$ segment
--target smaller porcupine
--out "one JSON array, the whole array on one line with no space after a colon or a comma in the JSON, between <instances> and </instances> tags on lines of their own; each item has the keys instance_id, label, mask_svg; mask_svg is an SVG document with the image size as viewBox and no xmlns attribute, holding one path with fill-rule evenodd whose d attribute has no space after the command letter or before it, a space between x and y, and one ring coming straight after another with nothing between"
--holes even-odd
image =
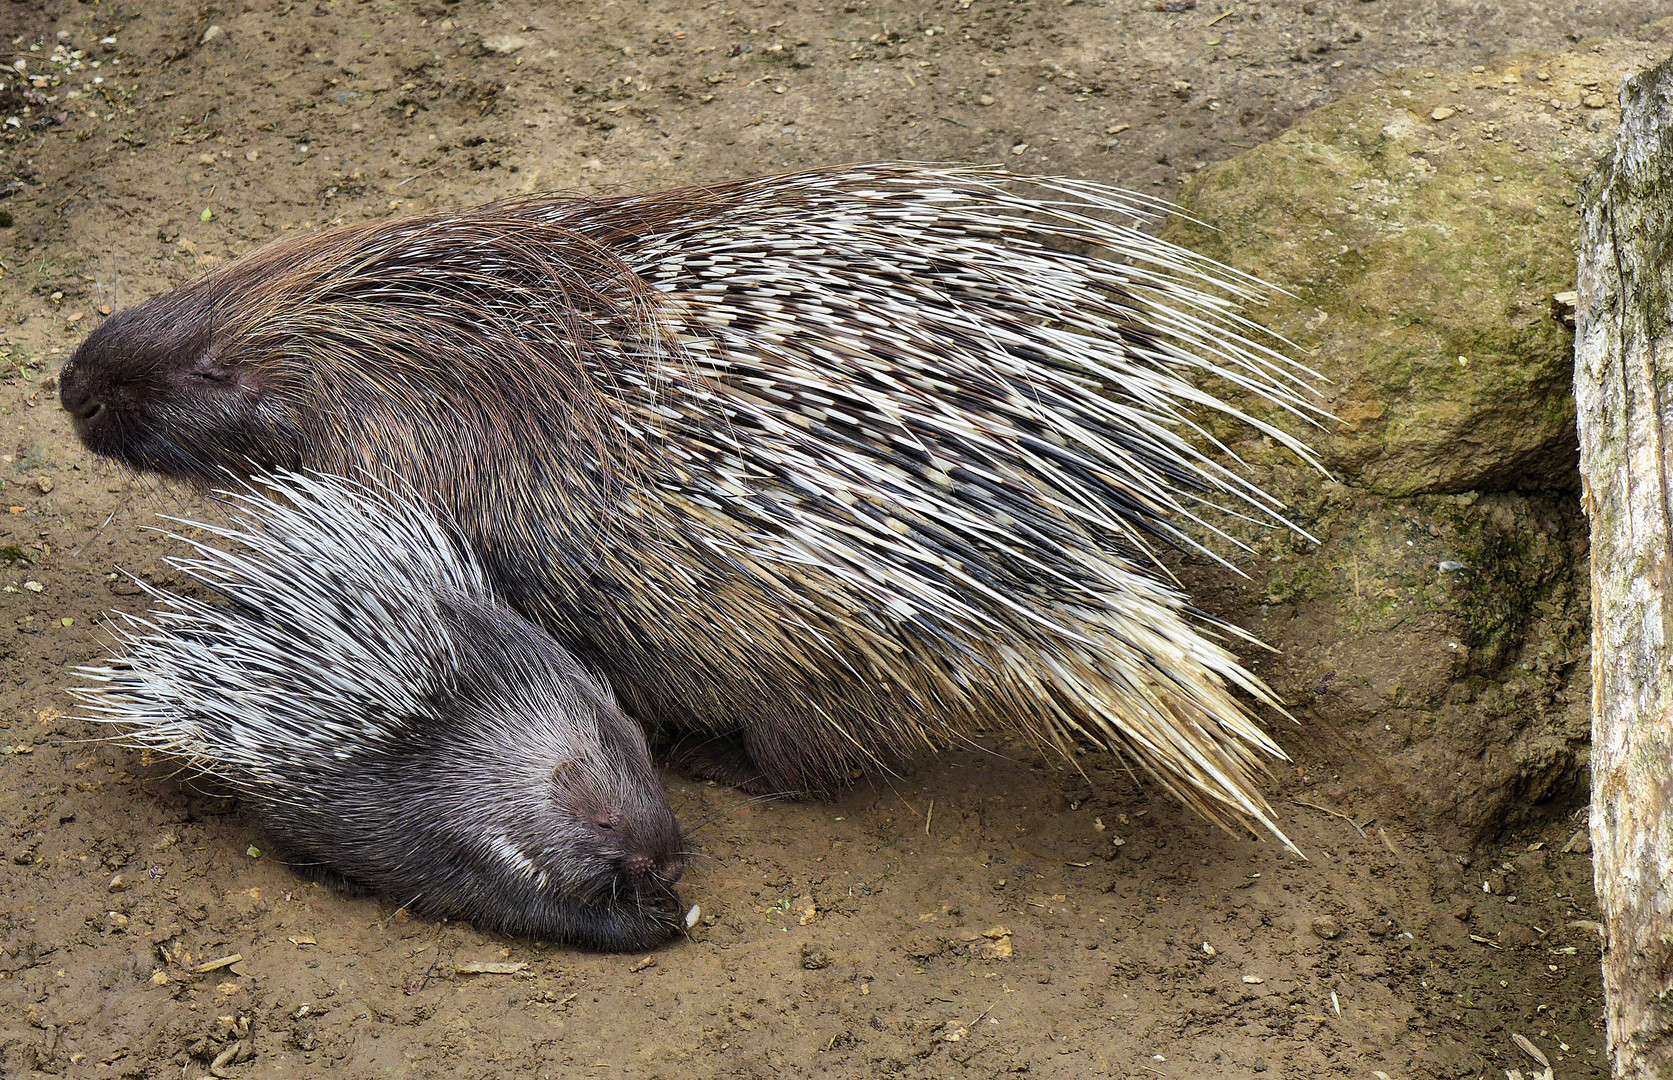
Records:
<instances>
[{"instance_id":1,"label":"smaller porcupine","mask_svg":"<svg viewBox=\"0 0 1673 1080\"><path fill-rule=\"evenodd\" d=\"M455 532L410 497L325 475L277 474L220 494L232 509L229 525L195 525L229 548L181 537L195 553L167 560L186 576L230 602L220 606L139 583L156 601L149 618L126 616L114 629L122 653L104 666L81 668L93 684L71 691L92 707L90 719L123 725L122 742L176 754L233 785L281 856L305 873L378 892L423 912L467 918L484 930L616 951L644 948L667 938L681 925L674 885L683 867L680 832L651 763L643 730L620 711L609 689L541 630L502 606Z\"/></svg>"},{"instance_id":2,"label":"smaller porcupine","mask_svg":"<svg viewBox=\"0 0 1673 1080\"><path fill-rule=\"evenodd\" d=\"M1219 508L1293 528L1208 431L1214 413L1313 460L1300 441L1214 395L1216 382L1307 420L1318 418L1302 368L1236 308L1254 280L1136 228L1162 204L1088 181L885 162L731 181L669 192L577 199L545 195L289 237L109 319L85 339L61 374L61 398L86 446L128 465L202 483L231 470L303 468L396 475L459 524L501 596L607 677L628 712L650 727L690 731L717 775L775 791L826 791L861 766L1002 727L1060 747L1082 738L1123 753L1206 816L1281 831L1256 783L1265 757L1283 757L1236 692L1276 705L1273 695L1222 643L1238 631L1196 613L1152 550L1157 541L1207 552Z\"/></svg>"}]
</instances>

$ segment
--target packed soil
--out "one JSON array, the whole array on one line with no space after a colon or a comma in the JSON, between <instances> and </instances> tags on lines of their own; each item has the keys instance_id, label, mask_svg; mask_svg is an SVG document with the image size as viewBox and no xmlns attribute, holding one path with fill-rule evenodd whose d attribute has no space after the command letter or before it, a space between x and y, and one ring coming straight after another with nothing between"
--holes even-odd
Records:
<instances>
[{"instance_id":1,"label":"packed soil","mask_svg":"<svg viewBox=\"0 0 1673 1080\"><path fill-rule=\"evenodd\" d=\"M682 890L701 912L693 933L648 956L603 956L503 939L306 883L262 852L232 803L160 763L97 741L62 690L105 646L100 616L144 606L120 569L169 585L156 514L205 512L184 490L123 472L81 450L56 402L55 369L99 318L287 231L548 189L653 187L863 159L966 160L1094 178L1169 197L1195 168L1271 137L1301 114L1409 63L1462 70L1523 49L1585 48L1588 36L1654 35L1673 5L1631 0L1562 4L1357 0L1158 4L1150 0L881 0L662 2L20 2L0 10L11 87L1 101L5 200L0 200L0 819L8 829L0 888L0 1075L25 1076L658 1076L1469 1077L1538 1072L1537 1052L1564 1078L1604 1075L1596 916L1577 792L1485 847L1464 849L1443 830L1353 812L1378 782L1374 754L1319 715L1269 725L1294 759L1270 783L1280 822L1308 858L1210 828L1096 754L1065 763L1003 740L862 782L834 803L760 802L670 773L665 779L696 853ZM1220 613L1258 629L1257 589L1214 589Z\"/></svg>"}]
</instances>

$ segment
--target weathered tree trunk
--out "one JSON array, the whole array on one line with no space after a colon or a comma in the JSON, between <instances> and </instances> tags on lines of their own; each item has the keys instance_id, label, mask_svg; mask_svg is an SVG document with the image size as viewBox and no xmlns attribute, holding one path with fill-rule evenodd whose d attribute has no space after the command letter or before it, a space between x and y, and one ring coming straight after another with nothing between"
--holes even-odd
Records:
<instances>
[{"instance_id":1,"label":"weathered tree trunk","mask_svg":"<svg viewBox=\"0 0 1673 1080\"><path fill-rule=\"evenodd\" d=\"M1673 356L1673 63L1672 59L1623 86L1624 117L1614 153L1583 189L1579 268L1575 383L1585 507L1591 521L1593 732L1591 829L1596 881L1606 935L1603 969L1609 1049L1616 1077L1673 1077L1673 805Z\"/></svg>"}]
</instances>

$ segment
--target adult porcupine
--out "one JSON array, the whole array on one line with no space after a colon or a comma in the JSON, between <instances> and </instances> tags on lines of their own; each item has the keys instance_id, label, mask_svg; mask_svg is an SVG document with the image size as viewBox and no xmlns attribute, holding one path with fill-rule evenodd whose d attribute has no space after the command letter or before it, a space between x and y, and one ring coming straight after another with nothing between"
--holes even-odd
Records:
<instances>
[{"instance_id":1,"label":"adult porcupine","mask_svg":"<svg viewBox=\"0 0 1673 1080\"><path fill-rule=\"evenodd\" d=\"M231 603L217 606L143 585L157 603L149 618L126 617L115 629L122 652L106 666L81 669L93 682L77 692L97 719L124 725L123 741L180 755L231 783L284 857L306 871L378 891L422 911L465 917L487 930L612 950L639 949L669 937L679 924L675 883L683 865L679 830L652 768L643 732L549 635L497 602L482 571L455 535L412 498L330 477L286 474L255 479L239 491L222 493L234 510L229 525L196 525L238 550L192 540L193 555L169 558L170 565Z\"/></svg>"},{"instance_id":2,"label":"adult porcupine","mask_svg":"<svg viewBox=\"0 0 1673 1080\"><path fill-rule=\"evenodd\" d=\"M1307 416L1308 389L1234 306L1251 280L1136 230L1153 203L1093 184L977 169L876 165L745 180L654 195L584 199L533 197L466 210L343 227L282 241L107 321L81 345L62 373L62 399L87 447L136 467L196 479L250 466L391 470L457 517L503 596L609 678L629 713L646 722L737 734L760 787L821 790L856 763L1002 724L1054 743L1085 736L1129 754L1179 796L1218 821L1255 819L1278 832L1252 777L1263 753L1281 756L1229 687L1270 703L1270 691L1188 616L1187 600L1152 559L1152 539L1191 544L1196 507L1219 498L1278 522L1275 502L1193 443L1194 409L1228 411L1307 457L1295 439L1247 418L1185 378L1216 376Z\"/></svg>"}]
</instances>

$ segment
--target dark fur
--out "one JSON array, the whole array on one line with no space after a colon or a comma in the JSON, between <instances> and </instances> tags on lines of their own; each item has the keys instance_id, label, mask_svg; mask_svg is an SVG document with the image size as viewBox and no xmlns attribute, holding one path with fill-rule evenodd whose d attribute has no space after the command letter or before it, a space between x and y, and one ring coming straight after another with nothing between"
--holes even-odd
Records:
<instances>
[{"instance_id":1,"label":"dark fur","mask_svg":"<svg viewBox=\"0 0 1673 1080\"><path fill-rule=\"evenodd\" d=\"M610 374L594 365L602 340L655 340L642 287L598 239L538 220L538 202L441 217L333 229L274 245L169 294L114 315L90 334L61 374L61 398L86 446L130 466L199 483L258 469L393 472L457 519L498 589L514 606L543 624L585 664L605 673L627 711L664 737L703 747L712 732L740 734L746 751L711 763L699 748L694 770L756 790L792 793L826 792L865 755L833 728L809 726L808 702L821 699L875 752L900 743L897 703L808 669L799 636L777 627L778 612L728 565L665 564L661 521L648 526L617 511L646 467L608 421ZM638 230L631 208L605 200L597 205L598 232L626 244ZM716 634L716 604L750 625L757 642ZM405 264L414 246L448 257L418 274ZM701 190L679 209L701 207Z\"/></svg>"},{"instance_id":2,"label":"dark fur","mask_svg":"<svg viewBox=\"0 0 1673 1080\"><path fill-rule=\"evenodd\" d=\"M320 873L386 896L421 913L461 917L490 932L612 951L645 950L679 932L683 910L674 888L683 864L681 835L650 760L643 733L549 636L502 608L457 597L443 606L450 636L469 643L421 716L367 718L390 729L386 737L362 739L348 761L321 754L295 780L330 793L323 801L269 797L261 785L246 789L251 818L276 843L278 856L304 873ZM494 858L483 837L500 832L554 880L544 887ZM506 794L514 770L541 774L541 782L527 785L528 804L516 806ZM533 697L545 701L550 714L543 717L521 704ZM552 738L546 724L561 729L565 738Z\"/></svg>"},{"instance_id":3,"label":"dark fur","mask_svg":"<svg viewBox=\"0 0 1673 1080\"><path fill-rule=\"evenodd\" d=\"M95 682L77 691L99 720L124 724L126 741L186 756L236 787L256 824L298 872L380 893L417 911L467 919L485 930L612 951L646 949L679 931L682 911L674 886L684 868L681 834L652 764L644 732L552 637L498 602L456 538L414 503L333 478L277 476L231 496L233 527L203 527L240 550L203 543L170 563L229 602L220 606L149 588L158 604L152 619L115 624L122 651L108 667L83 669Z\"/></svg>"}]
</instances>

